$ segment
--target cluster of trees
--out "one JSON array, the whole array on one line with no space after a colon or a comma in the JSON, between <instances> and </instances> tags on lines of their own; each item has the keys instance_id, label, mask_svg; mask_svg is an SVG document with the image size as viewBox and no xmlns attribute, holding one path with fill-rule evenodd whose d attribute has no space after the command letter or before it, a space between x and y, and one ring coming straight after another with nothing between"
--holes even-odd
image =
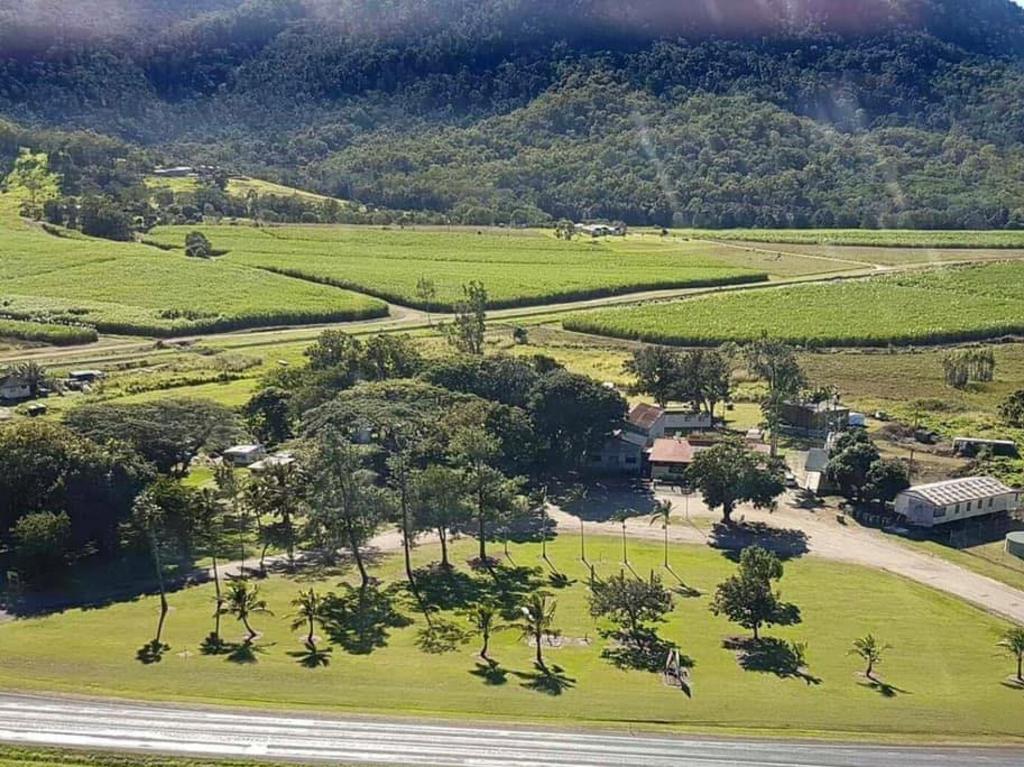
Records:
<instances>
[{"instance_id":1,"label":"cluster of trees","mask_svg":"<svg viewBox=\"0 0 1024 767\"><path fill-rule=\"evenodd\" d=\"M944 379L947 385L955 389L961 390L966 388L971 382L986 383L994 380L996 365L995 355L991 348L981 347L953 351L946 354L942 360Z\"/></svg>"},{"instance_id":2,"label":"cluster of trees","mask_svg":"<svg viewBox=\"0 0 1024 767\"><path fill-rule=\"evenodd\" d=\"M901 492L910 486L910 473L908 465L900 459L882 457L864 429L853 429L844 432L836 439L826 471L828 479L843 495L853 501L883 504L890 502Z\"/></svg>"},{"instance_id":3,"label":"cluster of trees","mask_svg":"<svg viewBox=\"0 0 1024 767\"><path fill-rule=\"evenodd\" d=\"M697 349L689 351L681 351L661 346L645 345L634 352L632 359L625 364L625 370L636 377L635 391L649 395L660 405L664 406L672 402L688 403L694 411L704 411L713 417L717 404L728 400L731 392L732 360L735 349Z\"/></svg>"},{"instance_id":4,"label":"cluster of trees","mask_svg":"<svg viewBox=\"0 0 1024 767\"><path fill-rule=\"evenodd\" d=\"M327 10L322 2L208 2L176 12L155 9L116 29L90 20L71 56L57 29L15 5L3 19L7 56L0 63L0 111L34 123L64 124L107 132L187 158L322 191L339 198L468 223L533 223L600 218L638 224L725 226L885 226L935 228L1024 227L1020 174L1024 161L1022 129L1011 113L1024 80L1018 60L1024 50L1021 14L1001 0L966 7L956 0L922 0L911 17L892 4L873 2L853 26L832 0L743 12L691 3L677 9L631 2L611 17L603 4L589 1L570 4L403 0L383 6L361 0ZM329 219L327 211L306 210L287 214Z\"/></svg>"}]
</instances>

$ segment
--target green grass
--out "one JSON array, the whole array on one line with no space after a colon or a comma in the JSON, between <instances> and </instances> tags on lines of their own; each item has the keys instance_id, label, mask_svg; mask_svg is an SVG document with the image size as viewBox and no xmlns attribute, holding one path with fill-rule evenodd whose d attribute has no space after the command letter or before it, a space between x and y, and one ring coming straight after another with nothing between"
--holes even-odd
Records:
<instances>
[{"instance_id":1,"label":"green grass","mask_svg":"<svg viewBox=\"0 0 1024 767\"><path fill-rule=\"evenodd\" d=\"M930 264L936 265L953 262L980 262L1024 257L1024 251L995 247L959 248L911 247L907 246L893 247L824 244L795 244L734 241L736 247L770 251L786 257L823 258L885 266L900 266Z\"/></svg>"},{"instance_id":2,"label":"green grass","mask_svg":"<svg viewBox=\"0 0 1024 767\"><path fill-rule=\"evenodd\" d=\"M271 195L281 197L296 197L309 202L321 202L331 199L327 196L260 179L240 176L230 178L226 190L229 196L244 199L251 190L260 195ZM177 194L195 191L199 183L195 177L168 177L150 176L145 179L146 186L153 190L165 189ZM349 204L345 201L337 200L343 204Z\"/></svg>"},{"instance_id":3,"label":"green grass","mask_svg":"<svg viewBox=\"0 0 1024 767\"><path fill-rule=\"evenodd\" d=\"M673 234L696 239L788 244L834 245L929 248L1024 248L1024 231L932 231L841 229L774 230L754 229L712 230L685 229L673 230Z\"/></svg>"},{"instance_id":4,"label":"green grass","mask_svg":"<svg viewBox=\"0 0 1024 767\"><path fill-rule=\"evenodd\" d=\"M0 197L0 293L3 299L0 313L10 318L92 326L101 332L154 335L173 335L282 324L294 324L363 319L387 315L386 305L373 298L220 260L204 261L132 243L116 243L80 237L57 237L18 220L11 212L11 201Z\"/></svg>"},{"instance_id":5,"label":"green grass","mask_svg":"<svg viewBox=\"0 0 1024 767\"><path fill-rule=\"evenodd\" d=\"M583 312L565 319L567 329L599 335L681 345L709 345L729 341L748 342L765 333L795 344L826 346L884 346L890 344L934 343L987 338L1024 332L1024 318L1019 309L1024 296L1024 263L1008 262L963 268L951 268L864 280L784 288Z\"/></svg>"},{"instance_id":6,"label":"green grass","mask_svg":"<svg viewBox=\"0 0 1024 767\"><path fill-rule=\"evenodd\" d=\"M155 598L148 597L99 609L77 610L0 625L0 683L3 687L279 708L306 707L339 711L626 726L884 738L1021 740L1019 709L1022 693L1000 684L1013 669L994 649L1004 623L948 596L888 574L811 559L789 562L782 586L784 596L802 607L803 625L769 631L769 635L807 641L810 671L820 684L740 669L733 654L721 646L724 637L744 633L708 611L708 593L736 567L718 552L694 546L673 549L675 570L704 596L682 600L661 632L695 660L693 699L663 686L658 674L618 671L601 658L602 640L586 608L586 573L578 559L578 541L568 536L549 546L551 559L571 580L571 586L556 590L558 626L573 643L547 655L574 682L558 696L529 689L532 650L513 632L502 632L494 642L493 655L508 673L504 684L490 685L475 674L474 644L448 655L425 655L414 642L423 621L408 602L400 609L417 622L387 631L382 645L365 654L349 654L338 645L327 668L305 669L288 653L300 651L300 632L289 630L290 601L300 587L336 588L337 575L321 582L273 577L260 585L275 615L254 617L261 636L254 662L244 665L200 653L199 643L211 628L212 587L207 585L172 594L166 636L171 648L160 663L141 665L134 652L151 637L157 614ZM860 684L857 662L846 654L852 639L870 630L895 646L881 669L886 681L903 691L890 699ZM587 552L600 576L620 571L618 539L590 537ZM659 545L630 543L631 562L643 574L660 563ZM537 545L512 545L512 555L517 565L541 568ZM389 556L375 571L386 580L400 579L400 559ZM473 553L472 541L458 543L455 560L460 562ZM224 634L234 642L243 632L229 619ZM416 551L420 563L438 555L433 547Z\"/></svg>"},{"instance_id":7,"label":"green grass","mask_svg":"<svg viewBox=\"0 0 1024 767\"><path fill-rule=\"evenodd\" d=\"M273 767L273 763L262 760L215 760L181 757L173 757L134 753L117 753L76 750L10 746L0 745L0 767L255 767L259 764L263 767Z\"/></svg>"},{"instance_id":8,"label":"green grass","mask_svg":"<svg viewBox=\"0 0 1024 767\"><path fill-rule=\"evenodd\" d=\"M774 263L770 257L759 257L713 245L667 242L651 237L595 242L576 239L568 243L542 231L446 230L434 228L411 230L332 226L289 226L266 228L220 226L203 228L215 249L229 252L224 260L347 288L411 306L427 307L416 294L417 283L423 276L435 280L438 295L431 308L449 310L460 297L462 285L474 279L482 281L489 291L491 308L524 306L664 288L677 288L749 283L767 279L766 264ZM188 227L159 227L147 237L164 246L181 246ZM791 258L784 263L786 271L798 270L793 261L806 262L805 270L822 269L819 261Z\"/></svg>"}]
</instances>

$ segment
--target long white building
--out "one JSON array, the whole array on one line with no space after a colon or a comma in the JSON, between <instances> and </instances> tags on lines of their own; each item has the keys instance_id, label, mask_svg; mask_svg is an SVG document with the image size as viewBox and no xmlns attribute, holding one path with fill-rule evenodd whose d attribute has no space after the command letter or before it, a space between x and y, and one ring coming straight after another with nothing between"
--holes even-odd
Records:
<instances>
[{"instance_id":1,"label":"long white building","mask_svg":"<svg viewBox=\"0 0 1024 767\"><path fill-rule=\"evenodd\" d=\"M933 527L959 520L1005 512L1016 512L1020 507L1020 493L992 477L982 476L951 480L912 487L898 495L895 501L895 512L905 518L909 524L921 527Z\"/></svg>"}]
</instances>

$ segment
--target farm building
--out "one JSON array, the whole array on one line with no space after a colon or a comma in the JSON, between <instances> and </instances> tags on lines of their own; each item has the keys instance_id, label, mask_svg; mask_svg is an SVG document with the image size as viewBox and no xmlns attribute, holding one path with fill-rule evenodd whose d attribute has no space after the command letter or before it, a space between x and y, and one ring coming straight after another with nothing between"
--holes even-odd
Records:
<instances>
[{"instance_id":1,"label":"farm building","mask_svg":"<svg viewBox=\"0 0 1024 767\"><path fill-rule=\"evenodd\" d=\"M790 401L783 404L780 413L783 425L788 431L809 436L825 436L831 432L844 430L849 426L850 416L850 409L840 404L837 399L815 402Z\"/></svg>"},{"instance_id":2,"label":"farm building","mask_svg":"<svg viewBox=\"0 0 1024 767\"><path fill-rule=\"evenodd\" d=\"M31 388L29 382L25 379L16 375L7 375L0 378L0 401L4 401L13 402L30 398L31 394Z\"/></svg>"},{"instance_id":3,"label":"farm building","mask_svg":"<svg viewBox=\"0 0 1024 767\"><path fill-rule=\"evenodd\" d=\"M223 459L235 466L246 467L250 466L266 458L266 453L265 449L262 445L252 444L247 445L239 445L231 447L223 452Z\"/></svg>"},{"instance_id":4,"label":"farm building","mask_svg":"<svg viewBox=\"0 0 1024 767\"><path fill-rule=\"evenodd\" d=\"M959 456L968 457L974 457L982 450L989 450L991 454L999 456L1016 457L1019 452L1016 443L1010 440L1000 440L958 437L954 439L953 446L954 453Z\"/></svg>"},{"instance_id":5,"label":"farm building","mask_svg":"<svg viewBox=\"0 0 1024 767\"><path fill-rule=\"evenodd\" d=\"M992 477L983 476L950 480L913 487L899 494L895 500L895 512L906 519L909 524L921 527L933 527L964 519L1016 511L1020 504L1020 494Z\"/></svg>"},{"instance_id":6,"label":"farm building","mask_svg":"<svg viewBox=\"0 0 1024 767\"><path fill-rule=\"evenodd\" d=\"M623 225L602 224L598 223L596 224L576 224L574 228L578 234L594 237L611 236L624 236L626 233L626 229Z\"/></svg>"}]
</instances>

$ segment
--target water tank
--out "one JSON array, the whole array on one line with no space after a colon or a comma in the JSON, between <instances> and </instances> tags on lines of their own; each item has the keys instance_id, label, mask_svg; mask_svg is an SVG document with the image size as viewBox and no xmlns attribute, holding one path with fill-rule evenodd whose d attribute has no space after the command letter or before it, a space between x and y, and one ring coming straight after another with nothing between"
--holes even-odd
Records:
<instances>
[{"instance_id":1,"label":"water tank","mask_svg":"<svg viewBox=\"0 0 1024 767\"><path fill-rule=\"evenodd\" d=\"M1018 531L1007 534L1005 547L1007 552L1024 560L1024 531Z\"/></svg>"}]
</instances>

